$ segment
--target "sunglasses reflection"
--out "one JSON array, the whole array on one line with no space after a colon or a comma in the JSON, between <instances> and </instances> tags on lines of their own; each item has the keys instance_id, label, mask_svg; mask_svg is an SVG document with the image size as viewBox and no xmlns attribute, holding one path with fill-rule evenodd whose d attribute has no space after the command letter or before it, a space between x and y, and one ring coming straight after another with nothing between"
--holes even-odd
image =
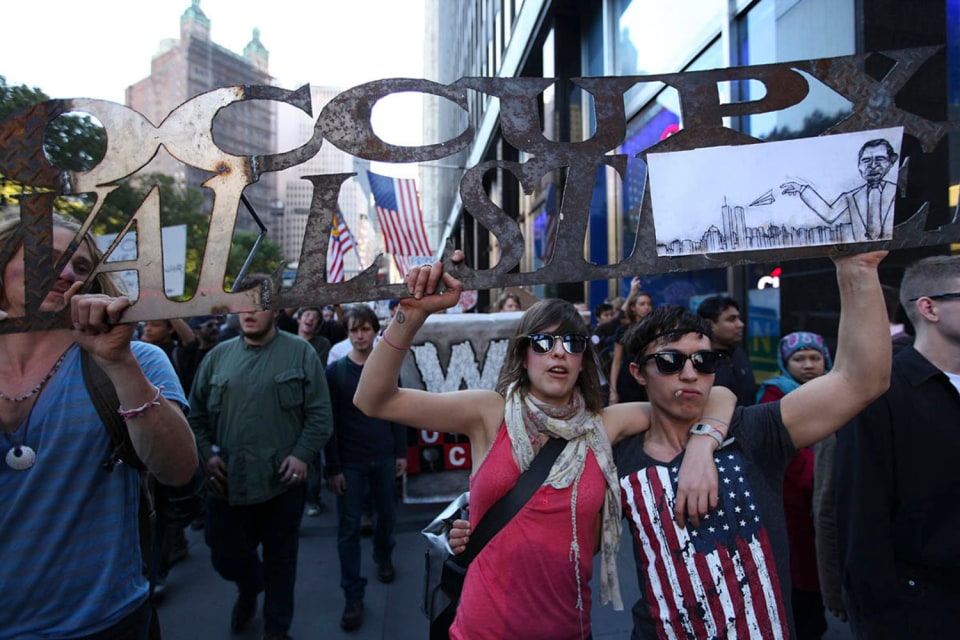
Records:
<instances>
[{"instance_id":1,"label":"sunglasses reflection","mask_svg":"<svg viewBox=\"0 0 960 640\"><path fill-rule=\"evenodd\" d=\"M534 352L538 354L546 354L552 352L555 346L556 341L560 341L567 353L575 355L584 353L587 345L587 335L570 334L561 336L555 336L547 334L529 334L527 338Z\"/></svg>"},{"instance_id":2,"label":"sunglasses reflection","mask_svg":"<svg viewBox=\"0 0 960 640\"><path fill-rule=\"evenodd\" d=\"M641 359L638 364L642 365L653 359L659 372L663 374L673 374L681 372L688 358L696 371L705 374L714 374L724 356L721 352L709 350L703 350L687 354L677 351L664 351L651 354Z\"/></svg>"}]
</instances>

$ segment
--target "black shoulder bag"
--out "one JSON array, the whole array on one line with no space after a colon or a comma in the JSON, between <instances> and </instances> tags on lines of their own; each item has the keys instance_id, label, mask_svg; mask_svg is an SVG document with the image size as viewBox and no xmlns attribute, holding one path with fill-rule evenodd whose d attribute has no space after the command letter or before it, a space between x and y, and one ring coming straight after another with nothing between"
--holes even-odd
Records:
<instances>
[{"instance_id":1,"label":"black shoulder bag","mask_svg":"<svg viewBox=\"0 0 960 640\"><path fill-rule=\"evenodd\" d=\"M449 628L454 619L466 573L469 565L485 546L529 500L543 483L555 461L568 441L558 438L550 438L525 472L520 475L515 486L495 503L486 513L471 534L469 543L463 553L448 556L443 563L439 588L449 600L449 604L430 622L430 640L445 640L449 638Z\"/></svg>"}]
</instances>

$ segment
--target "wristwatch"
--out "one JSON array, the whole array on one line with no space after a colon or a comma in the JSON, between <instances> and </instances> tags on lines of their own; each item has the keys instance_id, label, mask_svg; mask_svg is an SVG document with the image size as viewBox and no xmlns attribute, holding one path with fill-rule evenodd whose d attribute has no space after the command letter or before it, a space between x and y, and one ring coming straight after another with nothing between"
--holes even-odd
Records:
<instances>
[{"instance_id":1,"label":"wristwatch","mask_svg":"<svg viewBox=\"0 0 960 640\"><path fill-rule=\"evenodd\" d=\"M724 442L724 436L720 431L711 425L703 422L698 422L692 426L689 432L690 435L705 435L713 438L718 444L718 448L722 447Z\"/></svg>"}]
</instances>

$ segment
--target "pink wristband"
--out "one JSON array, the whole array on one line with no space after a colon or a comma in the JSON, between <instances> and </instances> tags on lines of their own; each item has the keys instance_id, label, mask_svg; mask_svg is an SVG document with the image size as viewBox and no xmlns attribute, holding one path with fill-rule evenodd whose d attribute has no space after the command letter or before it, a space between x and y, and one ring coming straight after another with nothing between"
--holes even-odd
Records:
<instances>
[{"instance_id":1,"label":"pink wristband","mask_svg":"<svg viewBox=\"0 0 960 640\"><path fill-rule=\"evenodd\" d=\"M410 346L400 346L394 343L387 337L384 332L380 337L386 344L396 350L400 351L404 351L409 350Z\"/></svg>"},{"instance_id":2,"label":"pink wristband","mask_svg":"<svg viewBox=\"0 0 960 640\"><path fill-rule=\"evenodd\" d=\"M156 388L156 392L153 399L134 409L126 410L121 407L118 407L117 413L125 420L137 417L143 414L151 407L160 405L160 401L161 391L165 388L161 385Z\"/></svg>"}]
</instances>

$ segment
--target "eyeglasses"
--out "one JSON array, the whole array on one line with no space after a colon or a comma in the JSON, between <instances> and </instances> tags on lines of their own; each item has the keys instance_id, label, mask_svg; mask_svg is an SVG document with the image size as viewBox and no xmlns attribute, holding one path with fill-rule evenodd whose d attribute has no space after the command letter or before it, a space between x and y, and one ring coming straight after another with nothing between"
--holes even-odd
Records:
<instances>
[{"instance_id":1,"label":"eyeglasses","mask_svg":"<svg viewBox=\"0 0 960 640\"><path fill-rule=\"evenodd\" d=\"M562 336L555 336L547 334L538 333L526 336L534 353L541 354L546 354L551 352L554 348L555 344L555 340L560 340L567 352L575 355L584 353L587 346L587 336L571 334Z\"/></svg>"},{"instance_id":2,"label":"eyeglasses","mask_svg":"<svg viewBox=\"0 0 960 640\"><path fill-rule=\"evenodd\" d=\"M923 295L911 298L907 301L912 302L919 300L924 297L932 299L955 299L960 298L960 292L954 292L952 293L944 293L932 295Z\"/></svg>"},{"instance_id":3,"label":"eyeglasses","mask_svg":"<svg viewBox=\"0 0 960 640\"><path fill-rule=\"evenodd\" d=\"M707 350L703 350L688 354L676 351L664 351L651 354L641 359L638 364L642 365L651 359L655 361L658 371L663 374L674 374L680 372L685 365L687 359L689 359L697 372L705 374L711 374L715 373L721 360L724 356L721 352Z\"/></svg>"}]
</instances>

